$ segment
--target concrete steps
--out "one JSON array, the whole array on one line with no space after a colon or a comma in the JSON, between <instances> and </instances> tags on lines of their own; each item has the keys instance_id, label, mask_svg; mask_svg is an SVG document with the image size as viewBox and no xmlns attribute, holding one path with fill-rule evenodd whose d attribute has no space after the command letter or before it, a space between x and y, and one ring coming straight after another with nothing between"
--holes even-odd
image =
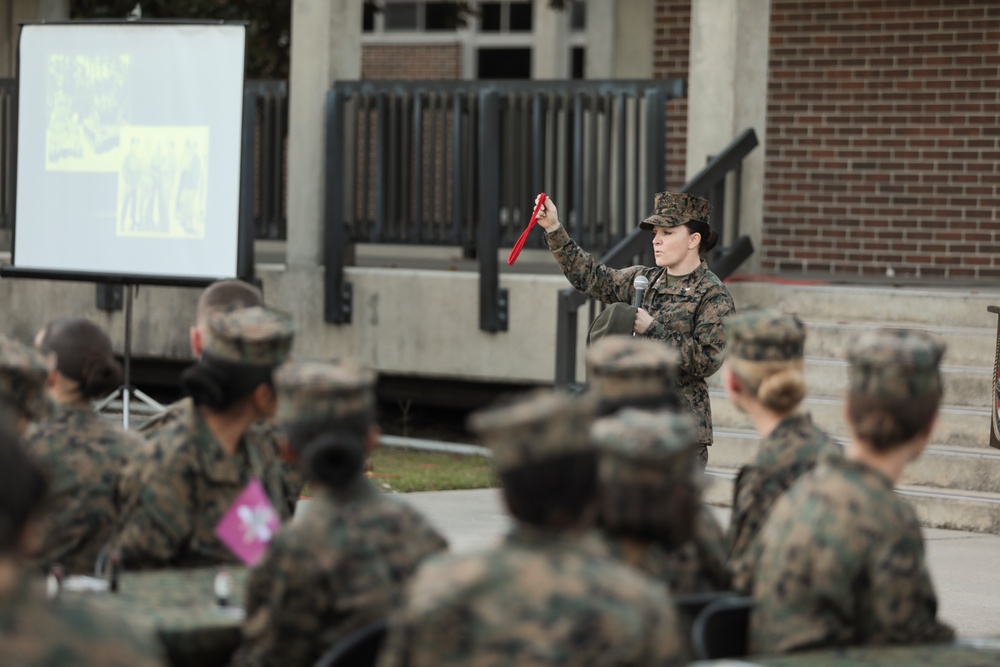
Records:
<instances>
[{"instance_id":1,"label":"concrete steps","mask_svg":"<svg viewBox=\"0 0 1000 667\"><path fill-rule=\"evenodd\" d=\"M961 289L842 285L779 285L763 283L737 283L729 286L739 310L758 304L797 314L807 325L806 374L809 396L802 405L818 425L843 443L850 436L844 420L842 399L847 383L846 348L862 334L873 329L902 327L925 330L947 345L942 367L945 395L931 441L922 457L908 467L897 490L912 502L925 526L1000 533L1000 451L989 448L997 318L986 310L987 306L1000 305L1000 290L975 288ZM716 443L710 450L709 473L714 480L705 493L710 503L729 506L737 470L753 459L760 442L749 420L731 404L722 389L721 373L709 380Z\"/></svg>"}]
</instances>

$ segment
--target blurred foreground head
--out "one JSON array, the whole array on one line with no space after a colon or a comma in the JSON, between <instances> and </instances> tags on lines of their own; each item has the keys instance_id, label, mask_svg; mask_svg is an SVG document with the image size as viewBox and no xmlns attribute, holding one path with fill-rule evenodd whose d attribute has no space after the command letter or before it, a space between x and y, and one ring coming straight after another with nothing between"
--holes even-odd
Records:
<instances>
[{"instance_id":1,"label":"blurred foreground head","mask_svg":"<svg viewBox=\"0 0 1000 667\"><path fill-rule=\"evenodd\" d=\"M0 559L26 555L31 550L28 537L30 521L40 513L48 491L48 484L41 466L32 459L16 434L14 422L9 412L0 410Z\"/></svg>"},{"instance_id":2,"label":"blurred foreground head","mask_svg":"<svg viewBox=\"0 0 1000 667\"><path fill-rule=\"evenodd\" d=\"M805 326L796 316L769 309L752 309L725 318L726 348L725 387L730 397L739 404L748 399L759 402L763 407L777 414L785 414L797 407L807 394L804 372L804 348L806 336Z\"/></svg>"},{"instance_id":3,"label":"blurred foreground head","mask_svg":"<svg viewBox=\"0 0 1000 667\"><path fill-rule=\"evenodd\" d=\"M210 285L203 291L198 300L196 322L190 331L190 343L192 352L196 358L202 355L204 348L204 342L210 317L216 314L238 309L264 306L263 293L256 286L240 280L228 279L215 282Z\"/></svg>"},{"instance_id":4,"label":"blurred foreground head","mask_svg":"<svg viewBox=\"0 0 1000 667\"><path fill-rule=\"evenodd\" d=\"M339 360L331 362L286 363L275 373L275 384L278 397L278 419L285 427L292 453L308 479L330 488L343 487L361 475L366 453L376 445L378 434L375 419L375 373L351 360Z\"/></svg>"},{"instance_id":5,"label":"blurred foreground head","mask_svg":"<svg viewBox=\"0 0 1000 667\"><path fill-rule=\"evenodd\" d=\"M848 417L856 438L880 452L890 451L921 435L929 436L943 393L939 366L945 347L923 332L899 329L873 332L863 335L848 352L849 373L847 405Z\"/></svg>"},{"instance_id":6,"label":"blurred foreground head","mask_svg":"<svg viewBox=\"0 0 1000 667\"><path fill-rule=\"evenodd\" d=\"M626 409L613 416L597 420L592 427L593 441L601 453L600 470L600 524L608 533L658 543L669 549L677 548L691 538L699 501L699 482L702 476L697 463L697 431L693 419L688 415L673 411L649 411Z\"/></svg>"},{"instance_id":7,"label":"blurred foreground head","mask_svg":"<svg viewBox=\"0 0 1000 667\"><path fill-rule=\"evenodd\" d=\"M43 357L35 350L27 345L0 333L0 404L13 413L11 417L19 433L23 433L29 421L38 421L48 413L45 392L45 384L48 373L48 368Z\"/></svg>"},{"instance_id":8,"label":"blurred foreground head","mask_svg":"<svg viewBox=\"0 0 1000 667\"><path fill-rule=\"evenodd\" d=\"M49 376L50 396L58 400L88 401L105 396L116 389L122 382L122 368L115 358L110 337L100 326L88 319L81 317L65 317L50 322L39 332L36 342L39 351L50 362L50 369L60 377ZM59 391L54 391L57 383Z\"/></svg>"},{"instance_id":9,"label":"blurred foreground head","mask_svg":"<svg viewBox=\"0 0 1000 667\"><path fill-rule=\"evenodd\" d=\"M516 519L526 524L548 529L581 528L592 521L596 498L597 476L597 456L589 434L594 411L592 402L556 392L542 390L528 394L476 413L470 417L469 426L493 452L494 463L509 510Z\"/></svg>"},{"instance_id":10,"label":"blurred foreground head","mask_svg":"<svg viewBox=\"0 0 1000 667\"><path fill-rule=\"evenodd\" d=\"M592 345L586 352L587 377L589 389L597 403L598 415L608 415L626 407L650 409L660 409L680 406L676 380L679 358L677 351L661 342L643 338L616 335L603 338Z\"/></svg>"}]
</instances>

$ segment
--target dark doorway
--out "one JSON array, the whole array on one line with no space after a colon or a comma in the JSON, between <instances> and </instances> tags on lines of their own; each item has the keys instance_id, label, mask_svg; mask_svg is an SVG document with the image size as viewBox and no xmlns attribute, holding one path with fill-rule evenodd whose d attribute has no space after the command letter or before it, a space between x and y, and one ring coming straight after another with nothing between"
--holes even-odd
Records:
<instances>
[{"instance_id":1,"label":"dark doorway","mask_svg":"<svg viewBox=\"0 0 1000 667\"><path fill-rule=\"evenodd\" d=\"M478 53L478 79L531 79L531 48L479 48Z\"/></svg>"}]
</instances>

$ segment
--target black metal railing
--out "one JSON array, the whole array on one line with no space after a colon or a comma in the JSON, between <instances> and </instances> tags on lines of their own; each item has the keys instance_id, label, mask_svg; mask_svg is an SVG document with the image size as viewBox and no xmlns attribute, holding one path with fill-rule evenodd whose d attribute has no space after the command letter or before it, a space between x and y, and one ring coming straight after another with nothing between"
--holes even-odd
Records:
<instances>
[{"instance_id":1,"label":"black metal railing","mask_svg":"<svg viewBox=\"0 0 1000 667\"><path fill-rule=\"evenodd\" d=\"M722 152L711 158L706 166L682 187L680 191L709 199L713 204L712 217L713 225L720 237L720 245L707 257L710 269L723 280L754 251L749 237L741 233L739 216L742 163L745 157L757 147L758 141L754 129L747 129L729 144ZM570 287L560 290L557 300L557 316L555 384L560 387L575 384L577 357L577 340L580 308L589 302L588 321L592 323L598 312L597 303L575 288ZM652 264L652 250L649 234L635 229L618 243L598 261L614 268Z\"/></svg>"},{"instance_id":2,"label":"black metal railing","mask_svg":"<svg viewBox=\"0 0 1000 667\"><path fill-rule=\"evenodd\" d=\"M16 137L16 104L17 84L16 79L0 79L0 231L9 231L13 222L15 194L14 190L14 160Z\"/></svg>"},{"instance_id":3,"label":"black metal railing","mask_svg":"<svg viewBox=\"0 0 1000 667\"><path fill-rule=\"evenodd\" d=\"M246 91L256 98L254 125L254 220L257 239L285 239L287 234L286 204L288 111L288 83L280 80L257 80L246 82ZM16 79L0 79L0 231L9 230L14 216L14 190L16 126Z\"/></svg>"},{"instance_id":4,"label":"black metal railing","mask_svg":"<svg viewBox=\"0 0 1000 667\"><path fill-rule=\"evenodd\" d=\"M561 216L570 232L593 248L608 248L628 235L626 221L642 216L665 181L666 103L686 93L683 79L650 81L337 82L328 95L327 119L326 322L349 322L349 291L342 278L345 245L361 242L445 245L460 246L480 261L480 328L489 331L506 330L506 296L499 286L498 250L514 243L529 216L535 194L547 188L560 194ZM541 234L531 237L527 247L542 247Z\"/></svg>"}]
</instances>

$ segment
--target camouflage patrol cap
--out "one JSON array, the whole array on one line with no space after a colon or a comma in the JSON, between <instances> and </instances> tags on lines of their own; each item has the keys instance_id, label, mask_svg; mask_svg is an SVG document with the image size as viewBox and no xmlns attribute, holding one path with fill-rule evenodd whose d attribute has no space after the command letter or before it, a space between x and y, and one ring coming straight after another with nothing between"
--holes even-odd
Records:
<instances>
[{"instance_id":1,"label":"camouflage patrol cap","mask_svg":"<svg viewBox=\"0 0 1000 667\"><path fill-rule=\"evenodd\" d=\"M629 336L616 335L603 338L592 345L586 352L587 382L597 398L607 400L654 398L676 393L675 379L679 358L677 351L659 341Z\"/></svg>"},{"instance_id":2,"label":"camouflage patrol cap","mask_svg":"<svg viewBox=\"0 0 1000 667\"><path fill-rule=\"evenodd\" d=\"M30 419L39 419L47 413L47 402L45 392L45 381L48 374L48 367L43 357L30 346L0 333L0 399L7 402Z\"/></svg>"},{"instance_id":3,"label":"camouflage patrol cap","mask_svg":"<svg viewBox=\"0 0 1000 667\"><path fill-rule=\"evenodd\" d=\"M348 358L329 362L286 362L276 371L274 381L279 403L277 418L285 423L294 422L315 421L361 413L374 409L375 403L374 387L376 378L375 372Z\"/></svg>"},{"instance_id":4,"label":"camouflage patrol cap","mask_svg":"<svg viewBox=\"0 0 1000 667\"><path fill-rule=\"evenodd\" d=\"M264 366L281 364L289 357L294 338L295 328L293 320L289 314L263 307L254 307L233 310L209 316L204 353L226 361Z\"/></svg>"},{"instance_id":5,"label":"camouflage patrol cap","mask_svg":"<svg viewBox=\"0 0 1000 667\"><path fill-rule=\"evenodd\" d=\"M593 404L589 400L549 390L538 390L524 395L508 403L473 413L468 422L469 428L480 436L482 443L492 450L495 468L501 472L565 455L594 451L589 432L593 414Z\"/></svg>"},{"instance_id":6,"label":"camouflage patrol cap","mask_svg":"<svg viewBox=\"0 0 1000 667\"><path fill-rule=\"evenodd\" d=\"M644 230L652 230L656 227L670 228L679 226L689 222L700 222L708 224L711 211L711 204L706 200L689 194L665 192L655 194L654 207L654 213L639 224L640 228Z\"/></svg>"},{"instance_id":7,"label":"camouflage patrol cap","mask_svg":"<svg viewBox=\"0 0 1000 667\"><path fill-rule=\"evenodd\" d=\"M786 314L770 309L753 309L725 318L726 355L753 362L798 360L803 358L806 333L804 324L793 314Z\"/></svg>"},{"instance_id":8,"label":"camouflage patrol cap","mask_svg":"<svg viewBox=\"0 0 1000 667\"><path fill-rule=\"evenodd\" d=\"M861 336L848 352L849 367L849 391L856 395L863 395L892 400L905 400L941 392L942 388L939 366L945 347L923 332L901 329L870 332Z\"/></svg>"},{"instance_id":9,"label":"camouflage patrol cap","mask_svg":"<svg viewBox=\"0 0 1000 667\"><path fill-rule=\"evenodd\" d=\"M624 409L614 416L596 420L592 427L592 437L601 454L601 481L618 483L629 482L659 484L666 478L688 477L693 473L696 450L697 430L693 419L688 415L674 410L650 411L631 409Z\"/></svg>"}]
</instances>

